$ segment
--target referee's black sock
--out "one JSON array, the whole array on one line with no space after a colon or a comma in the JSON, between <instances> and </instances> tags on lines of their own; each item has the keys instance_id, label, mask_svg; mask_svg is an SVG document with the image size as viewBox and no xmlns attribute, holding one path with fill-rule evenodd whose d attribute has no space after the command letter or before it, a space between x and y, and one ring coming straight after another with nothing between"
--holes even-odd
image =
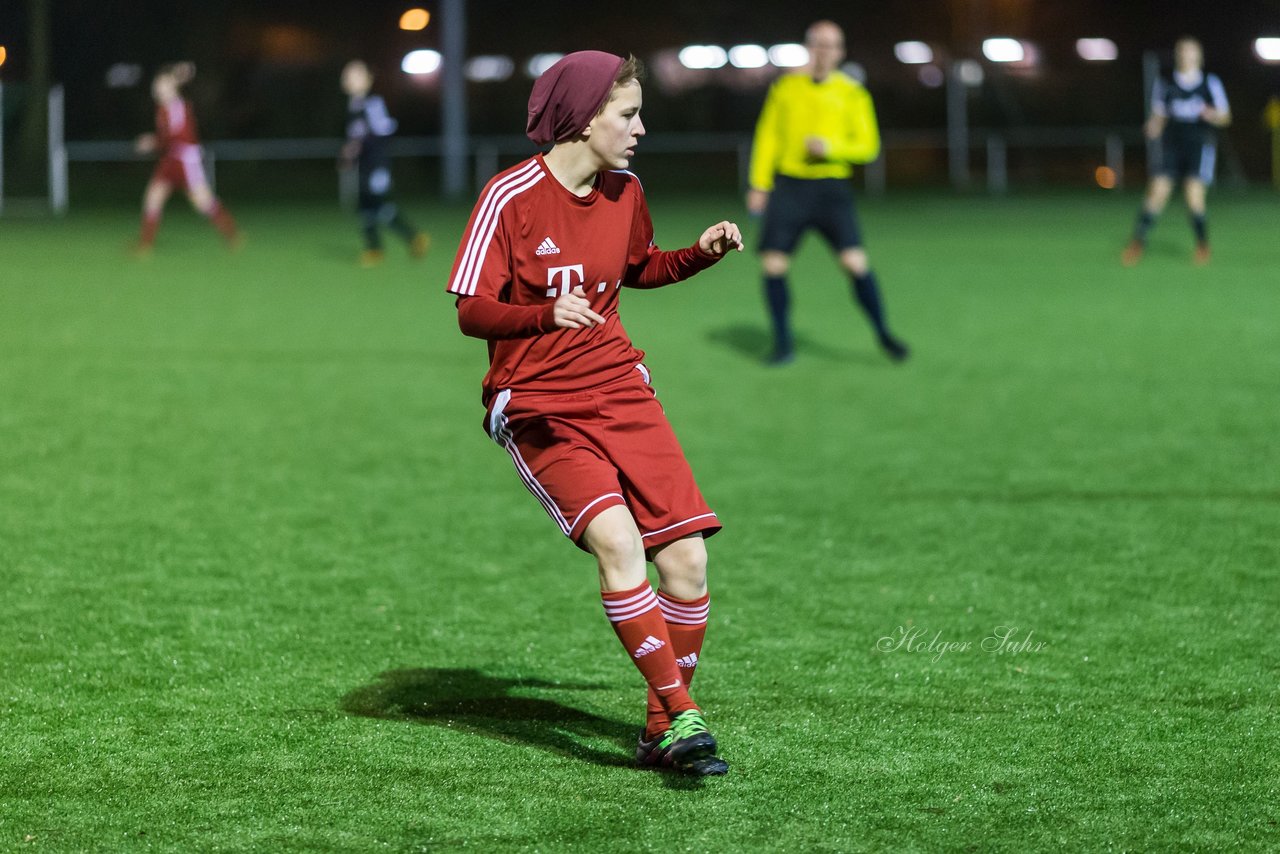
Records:
<instances>
[{"instance_id":1,"label":"referee's black sock","mask_svg":"<svg viewBox=\"0 0 1280 854\"><path fill-rule=\"evenodd\" d=\"M885 319L883 305L875 274L869 269L863 276L852 276L854 296L872 324L881 346L890 357L897 361L905 359L909 352L907 346L890 332Z\"/></svg>"},{"instance_id":2,"label":"referee's black sock","mask_svg":"<svg viewBox=\"0 0 1280 854\"><path fill-rule=\"evenodd\" d=\"M774 359L787 358L792 354L794 347L789 320L789 290L785 276L764 276L764 293L773 328L775 346L773 355Z\"/></svg>"},{"instance_id":3,"label":"referee's black sock","mask_svg":"<svg viewBox=\"0 0 1280 854\"><path fill-rule=\"evenodd\" d=\"M854 296L872 324L878 337L882 340L890 337L885 320L883 306L875 274L868 270L864 275L852 277L853 283Z\"/></svg>"},{"instance_id":4,"label":"referee's black sock","mask_svg":"<svg viewBox=\"0 0 1280 854\"><path fill-rule=\"evenodd\" d=\"M1190 222L1198 244L1206 246L1208 242L1206 217L1204 213L1197 214L1193 213L1190 216Z\"/></svg>"},{"instance_id":5,"label":"referee's black sock","mask_svg":"<svg viewBox=\"0 0 1280 854\"><path fill-rule=\"evenodd\" d=\"M1156 219L1155 214L1145 209L1141 210L1134 229L1133 240L1138 243L1144 245L1146 244L1148 233L1154 225Z\"/></svg>"}]
</instances>

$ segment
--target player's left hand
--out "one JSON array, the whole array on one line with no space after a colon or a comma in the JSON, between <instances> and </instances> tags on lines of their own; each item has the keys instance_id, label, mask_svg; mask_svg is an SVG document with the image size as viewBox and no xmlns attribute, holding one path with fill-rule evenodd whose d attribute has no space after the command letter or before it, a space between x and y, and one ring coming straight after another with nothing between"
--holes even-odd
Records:
<instances>
[{"instance_id":1,"label":"player's left hand","mask_svg":"<svg viewBox=\"0 0 1280 854\"><path fill-rule=\"evenodd\" d=\"M826 141L819 137L812 136L806 138L805 143L807 157L812 161L823 161L827 159L829 151L829 147Z\"/></svg>"},{"instance_id":2,"label":"player's left hand","mask_svg":"<svg viewBox=\"0 0 1280 854\"><path fill-rule=\"evenodd\" d=\"M706 254L715 257L722 257L735 247L737 251L743 251L744 247L740 230L736 224L728 221L723 221L705 230L698 241L698 248Z\"/></svg>"},{"instance_id":3,"label":"player's left hand","mask_svg":"<svg viewBox=\"0 0 1280 854\"><path fill-rule=\"evenodd\" d=\"M1202 111L1201 118L1209 124L1219 127L1225 126L1227 123L1226 119L1227 115L1226 113L1210 106L1206 106Z\"/></svg>"}]
</instances>

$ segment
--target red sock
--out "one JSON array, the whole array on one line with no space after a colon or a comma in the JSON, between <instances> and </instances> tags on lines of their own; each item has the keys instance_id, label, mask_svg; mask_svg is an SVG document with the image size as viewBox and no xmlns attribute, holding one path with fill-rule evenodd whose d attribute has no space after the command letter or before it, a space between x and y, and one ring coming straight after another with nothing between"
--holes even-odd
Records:
<instances>
[{"instance_id":1,"label":"red sock","mask_svg":"<svg viewBox=\"0 0 1280 854\"><path fill-rule=\"evenodd\" d=\"M219 200L215 199L208 215L213 224L227 241L232 241L236 238L238 231L235 220L221 204Z\"/></svg>"},{"instance_id":2,"label":"red sock","mask_svg":"<svg viewBox=\"0 0 1280 854\"><path fill-rule=\"evenodd\" d=\"M694 600L679 600L660 590L657 595L659 606L665 620L673 651L686 689L690 686L701 651L709 612L709 594ZM650 738L664 731L670 726L670 717L654 692L649 690L646 733Z\"/></svg>"},{"instance_id":3,"label":"red sock","mask_svg":"<svg viewBox=\"0 0 1280 854\"><path fill-rule=\"evenodd\" d=\"M690 698L676 661L667 627L652 587L646 582L630 590L601 593L606 614L623 645L649 685L650 693L668 717L697 707Z\"/></svg>"},{"instance_id":4,"label":"red sock","mask_svg":"<svg viewBox=\"0 0 1280 854\"><path fill-rule=\"evenodd\" d=\"M160 213L145 213L144 211L139 240L139 244L144 247L149 247L153 245L160 221Z\"/></svg>"}]
</instances>

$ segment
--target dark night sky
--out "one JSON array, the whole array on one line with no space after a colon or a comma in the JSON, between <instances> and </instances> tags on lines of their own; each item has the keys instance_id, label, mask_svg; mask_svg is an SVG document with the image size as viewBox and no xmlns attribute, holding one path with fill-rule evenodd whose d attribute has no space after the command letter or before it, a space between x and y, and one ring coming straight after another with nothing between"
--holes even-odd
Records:
<instances>
[{"instance_id":1,"label":"dark night sky","mask_svg":"<svg viewBox=\"0 0 1280 854\"><path fill-rule=\"evenodd\" d=\"M642 56L693 42L721 43L799 41L806 23L827 16L846 27L851 57L863 63L885 127L928 127L942 124L941 92L925 90L892 55L893 42L911 38L943 45L958 55L975 55L981 35L998 34L1026 38L1042 46L1045 67L1036 79L1009 79L1002 89L977 98L974 124L1136 124L1140 119L1140 53L1147 48L1167 51L1176 36L1192 32L1204 40L1210 68L1221 73L1242 122L1253 122L1268 95L1280 90L1280 66L1262 66L1250 52L1254 36L1280 33L1280 0L1125 2L1118 0L902 0L898 2L744 2L740 0L650 0L642 4L601 4L597 2L502 3L471 0L469 7L469 53L507 53L519 62L536 52L596 48ZM149 72L168 59L194 58L201 71L192 89L209 138L337 134L343 105L336 91L336 73L344 59L363 55L382 71L382 86L407 133L431 133L437 128L438 100L433 87L411 83L398 70L399 57L414 47L437 47L437 21L423 33L403 33L395 27L400 12L414 4L436 11L436 2L302 0L166 0L51 0L54 24L53 77L67 85L72 138L129 136L147 123L150 110L144 89L106 90L104 71L117 61L138 62ZM651 93L645 104L651 126L690 130L742 130L749 127L764 91L731 91L715 85L678 98ZM519 76L504 84L472 84L471 123L477 132L519 133L529 81ZM24 74L25 0L0 2L0 42L10 49L4 79L19 82ZM1074 39L1092 35L1110 36L1120 45L1121 61L1103 67L1088 67L1074 56Z\"/></svg>"}]
</instances>

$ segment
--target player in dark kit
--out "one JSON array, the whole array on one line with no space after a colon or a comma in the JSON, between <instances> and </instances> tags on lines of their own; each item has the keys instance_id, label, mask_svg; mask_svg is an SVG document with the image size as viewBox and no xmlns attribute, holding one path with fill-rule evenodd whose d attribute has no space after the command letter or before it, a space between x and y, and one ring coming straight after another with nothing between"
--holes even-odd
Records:
<instances>
[{"instance_id":1,"label":"player in dark kit","mask_svg":"<svg viewBox=\"0 0 1280 854\"><path fill-rule=\"evenodd\" d=\"M370 93L373 77L366 64L360 61L351 61L343 68L340 85L349 98L348 107L347 140L342 153L342 167L356 169L359 185L358 206L365 242L361 258L362 266L375 266L383 260L379 225L387 225L404 239L414 257L424 256L429 246L428 236L414 228L401 212L391 196L392 185L387 140L395 131L397 124L389 115L382 97Z\"/></svg>"},{"instance_id":2,"label":"player in dark kit","mask_svg":"<svg viewBox=\"0 0 1280 854\"><path fill-rule=\"evenodd\" d=\"M775 347L769 363L779 365L793 361L794 347L790 319L790 295L787 280L791 257L805 231L817 229L838 254L839 265L851 279L853 295L870 321L883 352L897 362L908 357L908 347L889 329L876 276L871 267L858 226L850 182L854 164L871 163L879 153L880 139L872 100L864 87L838 69L845 54L843 31L832 21L818 21L809 27L805 37L810 56L808 68L782 76L771 86L757 124L752 149L747 207L751 213L764 216L759 252L764 278L764 294L773 329Z\"/></svg>"},{"instance_id":3,"label":"player in dark kit","mask_svg":"<svg viewBox=\"0 0 1280 854\"><path fill-rule=\"evenodd\" d=\"M647 719L635 755L642 767L665 767L696 775L719 775L728 769L688 688L700 655L709 612L704 539L722 527L702 496L653 389L643 355L630 341L618 314L621 287L655 288L684 280L742 247L739 227L725 220L706 229L693 246L671 252L658 249L641 183L626 169L643 132L637 62L594 50L566 55L537 80L529 102L528 137L551 150L500 173L483 190L458 251L447 289L455 297L461 331L488 342L490 367L483 383L487 433L510 455L520 478L565 536L596 557L604 612L649 688ZM653 561L660 580L656 594L647 577L647 561Z\"/></svg>"},{"instance_id":4,"label":"player in dark kit","mask_svg":"<svg viewBox=\"0 0 1280 854\"><path fill-rule=\"evenodd\" d=\"M1159 140L1160 160L1151 180L1131 239L1121 256L1124 266L1134 266L1143 257L1149 232L1169 200L1175 181L1181 181L1196 241L1193 259L1198 266L1211 260L1206 221L1206 192L1214 178L1217 130L1230 125L1231 117L1225 90L1217 76L1203 71L1203 55L1200 43L1194 38L1184 37L1175 44L1175 69L1169 79L1158 79L1151 95L1150 115L1143 129L1148 139Z\"/></svg>"},{"instance_id":5,"label":"player in dark kit","mask_svg":"<svg viewBox=\"0 0 1280 854\"><path fill-rule=\"evenodd\" d=\"M142 222L136 253L142 257L148 256L152 250L165 204L175 189L184 190L196 211L207 217L220 232L230 247L237 248L242 240L235 221L214 194L204 173L201 149L191 102L181 96L180 87L189 82L194 74L194 67L189 61L163 67L153 79L152 94L156 104L156 133L140 135L134 149L140 153L155 153L160 156L145 191Z\"/></svg>"}]
</instances>

